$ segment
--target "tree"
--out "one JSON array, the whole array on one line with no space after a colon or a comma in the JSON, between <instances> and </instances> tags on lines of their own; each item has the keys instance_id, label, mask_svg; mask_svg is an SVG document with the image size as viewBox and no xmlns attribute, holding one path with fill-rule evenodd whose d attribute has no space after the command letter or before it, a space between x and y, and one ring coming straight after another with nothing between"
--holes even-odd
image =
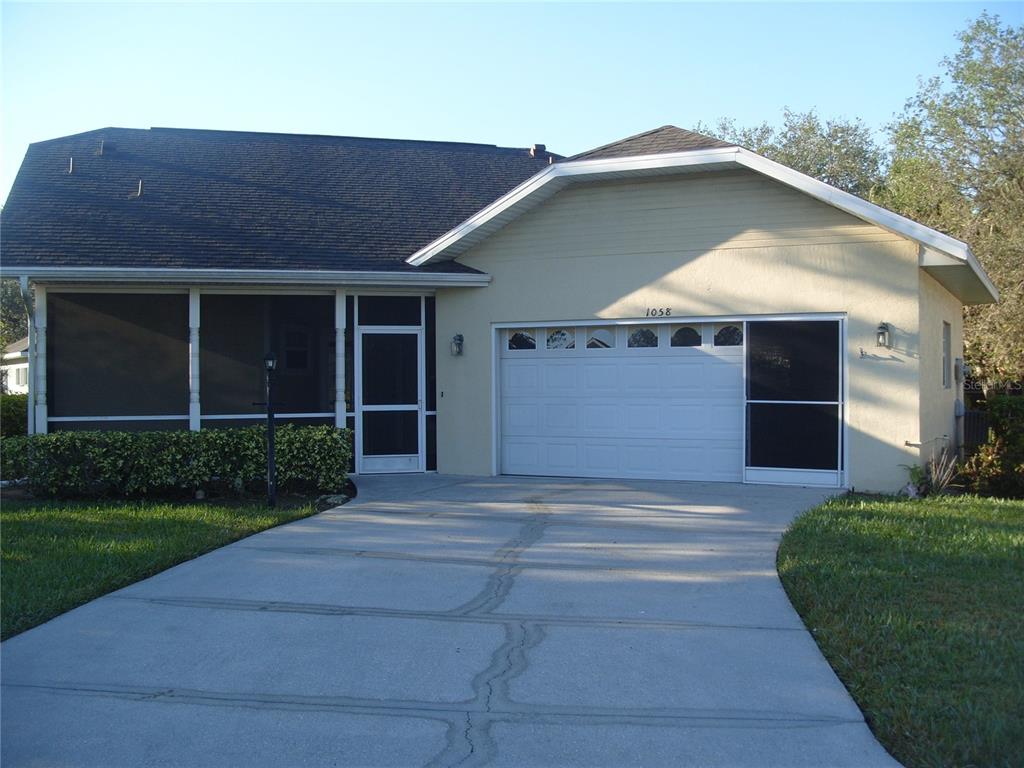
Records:
<instances>
[{"instance_id":1,"label":"tree","mask_svg":"<svg viewBox=\"0 0 1024 768\"><path fill-rule=\"evenodd\" d=\"M17 280L6 278L0 281L0 345L5 348L9 344L26 336L28 332L28 321L26 309Z\"/></svg>"},{"instance_id":2,"label":"tree","mask_svg":"<svg viewBox=\"0 0 1024 768\"><path fill-rule=\"evenodd\" d=\"M0 352L6 349L7 345L24 337L28 332L28 320L25 306L18 282L12 279L0 279ZM6 392L6 381L4 376L0 381L0 390Z\"/></svg>"},{"instance_id":3,"label":"tree","mask_svg":"<svg viewBox=\"0 0 1024 768\"><path fill-rule=\"evenodd\" d=\"M898 212L967 242L1002 294L999 304L969 307L965 313L966 353L977 377L990 386L1001 380L1024 381L1024 27L1005 27L996 16L985 13L958 37L962 46L955 56L942 60L943 75L921 82L918 93L907 102L903 113L889 129L894 153L886 184L878 201Z\"/></svg>"},{"instance_id":4,"label":"tree","mask_svg":"<svg viewBox=\"0 0 1024 768\"><path fill-rule=\"evenodd\" d=\"M720 119L714 128L698 124L695 130L741 145L759 154L839 188L867 199L882 182L885 154L866 125L859 120L826 120L823 124L813 110L806 113L798 113L785 108L782 126L777 128L766 122L751 128L739 128L732 119Z\"/></svg>"}]
</instances>

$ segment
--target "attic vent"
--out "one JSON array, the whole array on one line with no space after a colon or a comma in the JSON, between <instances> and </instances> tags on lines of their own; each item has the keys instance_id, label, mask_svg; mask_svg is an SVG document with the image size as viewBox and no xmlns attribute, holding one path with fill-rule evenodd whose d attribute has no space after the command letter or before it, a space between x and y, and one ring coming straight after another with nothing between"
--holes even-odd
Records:
<instances>
[{"instance_id":1,"label":"attic vent","mask_svg":"<svg viewBox=\"0 0 1024 768\"><path fill-rule=\"evenodd\" d=\"M529 151L530 157L534 158L543 157L546 153L546 146L543 144L534 144Z\"/></svg>"}]
</instances>

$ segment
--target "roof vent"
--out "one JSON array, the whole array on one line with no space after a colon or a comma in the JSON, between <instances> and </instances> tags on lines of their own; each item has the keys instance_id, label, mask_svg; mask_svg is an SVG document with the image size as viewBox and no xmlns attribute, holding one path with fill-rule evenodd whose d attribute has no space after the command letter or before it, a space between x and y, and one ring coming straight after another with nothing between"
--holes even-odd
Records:
<instances>
[{"instance_id":1,"label":"roof vent","mask_svg":"<svg viewBox=\"0 0 1024 768\"><path fill-rule=\"evenodd\" d=\"M68 174L73 174L74 170L74 163L73 156L69 157Z\"/></svg>"},{"instance_id":2,"label":"roof vent","mask_svg":"<svg viewBox=\"0 0 1024 768\"><path fill-rule=\"evenodd\" d=\"M129 195L129 199L137 199L143 197L143 180L139 178L137 191Z\"/></svg>"},{"instance_id":3,"label":"roof vent","mask_svg":"<svg viewBox=\"0 0 1024 768\"><path fill-rule=\"evenodd\" d=\"M546 146L543 144L534 144L529 151L529 155L533 158L537 158L545 156L546 152Z\"/></svg>"},{"instance_id":4,"label":"roof vent","mask_svg":"<svg viewBox=\"0 0 1024 768\"><path fill-rule=\"evenodd\" d=\"M104 153L104 141L102 138L99 143L99 146L96 152L97 156L102 156Z\"/></svg>"}]
</instances>

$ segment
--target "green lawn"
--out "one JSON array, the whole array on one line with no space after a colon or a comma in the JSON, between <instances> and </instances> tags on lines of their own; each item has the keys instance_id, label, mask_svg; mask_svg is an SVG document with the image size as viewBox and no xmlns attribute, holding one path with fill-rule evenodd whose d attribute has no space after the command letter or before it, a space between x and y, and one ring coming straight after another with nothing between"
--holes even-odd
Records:
<instances>
[{"instance_id":1,"label":"green lawn","mask_svg":"<svg viewBox=\"0 0 1024 768\"><path fill-rule=\"evenodd\" d=\"M1024 752L1024 502L955 496L904 501L855 496L835 499L802 515L783 538L777 565L788 595L826 656L859 705L877 737L895 757L910 768L961 766L1020 766Z\"/></svg>"},{"instance_id":2,"label":"green lawn","mask_svg":"<svg viewBox=\"0 0 1024 768\"><path fill-rule=\"evenodd\" d=\"M85 602L228 543L273 526L313 514L316 510L312 503L286 504L274 509L258 503L166 502L48 502L3 499L0 505L0 620L3 639L32 627Z\"/></svg>"}]
</instances>

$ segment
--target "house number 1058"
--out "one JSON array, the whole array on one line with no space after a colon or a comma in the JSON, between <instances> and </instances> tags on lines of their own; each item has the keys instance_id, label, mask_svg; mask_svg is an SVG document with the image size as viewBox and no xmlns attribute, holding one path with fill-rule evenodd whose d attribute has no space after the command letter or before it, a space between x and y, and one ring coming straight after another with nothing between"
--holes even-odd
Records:
<instances>
[{"instance_id":1,"label":"house number 1058","mask_svg":"<svg viewBox=\"0 0 1024 768\"><path fill-rule=\"evenodd\" d=\"M664 307L662 308L647 308L646 313L646 317L666 317L671 316L671 308Z\"/></svg>"}]
</instances>

